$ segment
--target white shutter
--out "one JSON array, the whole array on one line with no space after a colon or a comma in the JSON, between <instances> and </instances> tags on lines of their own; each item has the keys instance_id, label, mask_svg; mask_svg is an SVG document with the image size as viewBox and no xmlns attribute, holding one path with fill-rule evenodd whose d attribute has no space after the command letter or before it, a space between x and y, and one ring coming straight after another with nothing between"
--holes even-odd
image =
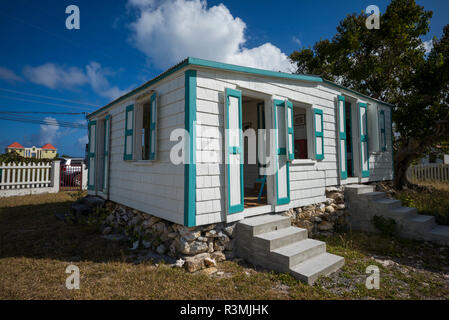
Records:
<instances>
[{"instance_id":1,"label":"white shutter","mask_svg":"<svg viewBox=\"0 0 449 320\"><path fill-rule=\"evenodd\" d=\"M244 191L243 168L243 150L242 125L242 96L241 91L227 88L225 92L225 121L226 137L225 141L226 147L226 158L227 188L227 208L229 214L240 212L244 210Z\"/></svg>"}]
</instances>

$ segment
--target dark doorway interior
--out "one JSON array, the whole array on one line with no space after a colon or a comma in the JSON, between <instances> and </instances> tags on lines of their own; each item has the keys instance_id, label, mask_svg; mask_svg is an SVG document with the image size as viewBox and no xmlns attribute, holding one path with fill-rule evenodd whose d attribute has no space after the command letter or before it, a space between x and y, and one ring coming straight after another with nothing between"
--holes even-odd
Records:
<instances>
[{"instance_id":1,"label":"dark doorway interior","mask_svg":"<svg viewBox=\"0 0 449 320\"><path fill-rule=\"evenodd\" d=\"M262 174L261 165L256 157L259 146L259 141L258 130L266 128L265 123L265 112L264 101L259 99L243 96L242 111L242 129L245 134L245 130L253 131L255 139L251 141L247 138L249 137L244 138L244 207L248 208L260 206L267 204L267 186L266 179ZM250 156L250 150L253 151Z\"/></svg>"}]
</instances>

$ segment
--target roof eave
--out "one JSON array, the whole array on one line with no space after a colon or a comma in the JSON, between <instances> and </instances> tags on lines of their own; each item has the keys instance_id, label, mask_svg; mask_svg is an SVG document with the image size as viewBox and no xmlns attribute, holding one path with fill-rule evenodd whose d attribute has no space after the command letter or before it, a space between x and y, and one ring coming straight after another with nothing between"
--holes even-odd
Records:
<instances>
[{"instance_id":1,"label":"roof eave","mask_svg":"<svg viewBox=\"0 0 449 320\"><path fill-rule=\"evenodd\" d=\"M320 83L325 83L352 92L365 98L390 107L393 107L393 105L365 95L325 79L319 76L312 75L292 74L283 72L279 72L236 65L207 60L191 57L189 57L147 82L124 95L114 100L103 107L87 115L87 119L88 119L104 111L111 106L147 88L168 76L188 66L193 66L209 68L243 73L270 77L274 77L295 80Z\"/></svg>"}]
</instances>

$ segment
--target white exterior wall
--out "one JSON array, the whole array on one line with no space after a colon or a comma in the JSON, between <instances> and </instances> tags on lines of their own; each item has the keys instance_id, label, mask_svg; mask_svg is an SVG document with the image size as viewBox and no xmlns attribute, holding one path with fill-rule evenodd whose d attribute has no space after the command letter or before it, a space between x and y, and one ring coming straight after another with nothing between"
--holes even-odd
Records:
<instances>
[{"instance_id":1,"label":"white exterior wall","mask_svg":"<svg viewBox=\"0 0 449 320\"><path fill-rule=\"evenodd\" d=\"M392 140L392 135L391 112L391 108L383 106L379 106L379 110L384 110L385 116L386 151L382 152L375 153L371 153L369 158L370 174L370 178L363 178L362 182L376 181L391 180L393 179L393 167Z\"/></svg>"},{"instance_id":2,"label":"white exterior wall","mask_svg":"<svg viewBox=\"0 0 449 320\"><path fill-rule=\"evenodd\" d=\"M113 201L176 223L184 224L184 164L174 165L170 160L170 150L177 142L170 141L170 135L173 130L178 128L185 129L185 104L184 100L185 92L184 86L185 82L184 71L169 76L165 79L146 89L145 91L155 90L157 94L157 160L153 162L143 161L127 161L123 160L124 154L125 108L129 105L134 104L134 115L137 121L142 120L137 118L136 101L137 96L132 96L105 111L111 115L111 134L109 199ZM95 117L91 120L101 120L107 113ZM100 155L97 151L97 161Z\"/></svg>"},{"instance_id":3,"label":"white exterior wall","mask_svg":"<svg viewBox=\"0 0 449 320\"><path fill-rule=\"evenodd\" d=\"M282 99L286 99L311 105L315 108L323 110L324 148L325 158L321 161L293 161L290 165L290 203L282 206L272 206L273 212L325 201L325 187L340 184L337 148L336 101L338 94L347 94L344 89L338 90L325 83L318 83L302 82L295 80L254 76L233 72L199 68L197 75L197 118L199 125L197 132L197 160L206 153L210 156L210 163L197 163L197 178L196 221L198 225L222 221L226 220L226 198L224 165L215 163L215 159L222 159L224 142L224 88L230 88L240 90L245 89ZM370 178L356 181L361 182L380 180L391 180L392 174L390 107L383 107L385 111L387 146L387 152L370 155ZM357 97L359 102L371 103L361 97ZM207 143L211 136L213 144ZM245 217L237 214L239 218ZM271 110L272 106L267 106Z\"/></svg>"}]
</instances>

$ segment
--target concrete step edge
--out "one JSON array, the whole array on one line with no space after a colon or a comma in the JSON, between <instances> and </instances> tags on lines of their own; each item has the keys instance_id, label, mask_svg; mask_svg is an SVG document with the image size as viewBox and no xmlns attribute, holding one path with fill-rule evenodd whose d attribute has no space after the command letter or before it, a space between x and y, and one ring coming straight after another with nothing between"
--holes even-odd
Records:
<instances>
[{"instance_id":1,"label":"concrete step edge","mask_svg":"<svg viewBox=\"0 0 449 320\"><path fill-rule=\"evenodd\" d=\"M286 246L273 250L270 254L271 260L278 260L278 263L284 264L288 267L308 260L326 252L326 243L324 242L312 239L306 239L304 240L298 241Z\"/></svg>"},{"instance_id":2,"label":"concrete step edge","mask_svg":"<svg viewBox=\"0 0 449 320\"><path fill-rule=\"evenodd\" d=\"M297 277L301 280L309 284L313 284L318 277L324 275L328 275L336 271L343 266L344 262L344 258L336 255L331 254L326 252L313 258L307 260L297 265L290 268L290 271Z\"/></svg>"},{"instance_id":3,"label":"concrete step edge","mask_svg":"<svg viewBox=\"0 0 449 320\"><path fill-rule=\"evenodd\" d=\"M306 229L295 227L289 227L261 234L254 236L253 240L264 248L269 251L275 250L281 247L289 245L293 243L307 239L308 233Z\"/></svg>"}]
</instances>

